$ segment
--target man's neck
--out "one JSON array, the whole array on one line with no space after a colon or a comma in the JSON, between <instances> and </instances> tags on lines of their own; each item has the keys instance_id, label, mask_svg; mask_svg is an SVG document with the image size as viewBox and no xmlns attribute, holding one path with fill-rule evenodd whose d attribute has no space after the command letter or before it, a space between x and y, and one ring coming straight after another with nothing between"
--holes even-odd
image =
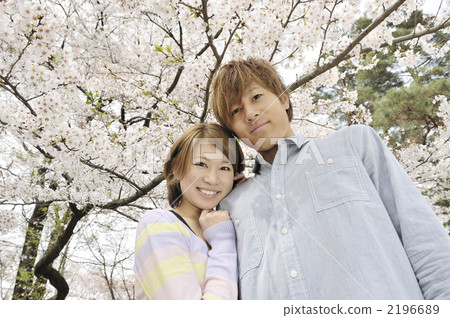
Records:
<instances>
[{"instance_id":1,"label":"man's neck","mask_svg":"<svg viewBox=\"0 0 450 318\"><path fill-rule=\"evenodd\" d=\"M259 151L259 152L266 162L270 163L272 165L276 155L278 151L278 144L275 144L274 146L266 151ZM289 131L286 137L284 138L287 138L295 136L295 134L292 129L293 128L289 128ZM278 138L281 139L283 138Z\"/></svg>"},{"instance_id":2,"label":"man's neck","mask_svg":"<svg viewBox=\"0 0 450 318\"><path fill-rule=\"evenodd\" d=\"M273 147L266 151L261 151L259 152L266 162L273 164L274 159L278 150L278 145L274 145Z\"/></svg>"}]
</instances>

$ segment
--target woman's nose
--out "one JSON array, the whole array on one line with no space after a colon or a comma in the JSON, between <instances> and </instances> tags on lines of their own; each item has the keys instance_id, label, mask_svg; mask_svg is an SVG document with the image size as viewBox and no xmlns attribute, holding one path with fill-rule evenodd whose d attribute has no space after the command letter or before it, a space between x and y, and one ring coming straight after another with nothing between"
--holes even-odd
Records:
<instances>
[{"instance_id":1,"label":"woman's nose","mask_svg":"<svg viewBox=\"0 0 450 318\"><path fill-rule=\"evenodd\" d=\"M204 177L205 182L209 184L214 185L218 183L218 178L217 173L213 170L212 169L206 173Z\"/></svg>"}]
</instances>

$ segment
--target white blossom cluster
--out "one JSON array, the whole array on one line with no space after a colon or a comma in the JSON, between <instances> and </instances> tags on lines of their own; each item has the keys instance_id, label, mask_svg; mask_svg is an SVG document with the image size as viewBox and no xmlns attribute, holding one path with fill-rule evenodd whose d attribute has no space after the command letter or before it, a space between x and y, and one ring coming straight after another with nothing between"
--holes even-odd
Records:
<instances>
[{"instance_id":1,"label":"white blossom cluster","mask_svg":"<svg viewBox=\"0 0 450 318\"><path fill-rule=\"evenodd\" d=\"M448 181L450 178L450 158L449 154L450 128L450 103L444 95L439 95L434 98L434 103L439 103L439 110L438 114L442 119L444 126L436 133L431 145L412 144L408 147L401 150L396 155L410 176L414 180L420 185L420 189L425 192L427 198L432 205L440 200L447 200L450 196L450 191L448 185ZM433 208L444 222L450 221L450 212L447 206L434 205Z\"/></svg>"},{"instance_id":2,"label":"white blossom cluster","mask_svg":"<svg viewBox=\"0 0 450 318\"><path fill-rule=\"evenodd\" d=\"M247 0L209 1L192 0L100 1L89 2L70 0L56 2L48 1L8 0L0 3L0 143L7 144L9 160L0 162L0 202L29 204L40 201L74 202L80 205L91 204L100 207L112 201L126 198L138 192L161 173L165 158L172 143L186 128L201 121L214 121L207 107L212 76L220 65L232 59L254 56L269 59L280 69L301 68L303 76L330 62L352 42L349 32L354 21L363 14L373 18L383 13L383 9L395 1L336 1L251 1ZM336 66L315 77L290 96L295 108L295 127L307 136L320 136L340 126L327 116L338 108L354 115L354 122L370 123L370 114L366 108L354 106L357 97L354 91L346 91L343 100L331 105L314 102L313 94L321 87L331 87L343 78ZM355 70L372 67L378 60L363 61L359 54L361 48L382 49L382 44L392 42L392 30L388 21L397 24L405 20L416 6L416 1L408 2L382 23L351 51L350 59ZM135 204L154 207L166 193L162 183L148 195L140 198ZM444 54L448 48L433 47L426 36L417 42L431 55ZM412 51L398 52L399 63L415 63ZM316 126L310 113L320 116Z\"/></svg>"},{"instance_id":3,"label":"white blossom cluster","mask_svg":"<svg viewBox=\"0 0 450 318\"><path fill-rule=\"evenodd\" d=\"M9 230L17 226L17 219L14 213L10 211L6 210L0 210L0 233L5 233Z\"/></svg>"},{"instance_id":4,"label":"white blossom cluster","mask_svg":"<svg viewBox=\"0 0 450 318\"><path fill-rule=\"evenodd\" d=\"M187 128L202 121L215 122L208 106L211 80L218 67L230 60L252 56L270 60L281 73L296 73L298 79L330 64L334 66L313 77L289 95L294 109L293 129L296 133L312 138L324 136L343 126L343 122L329 115L338 110L345 112L351 123L371 123L370 111L357 103L356 91L344 88L339 101L317 100L314 96L319 89L328 90L346 78L336 66L346 66L350 73L374 67L379 60L361 54L362 50L389 52L385 46L393 41L392 27L406 20L413 10L420 9L423 0L409 0L390 15L351 50L345 59L334 64L336 57L347 49L354 39L350 31L355 20L363 16L374 19L382 15L396 0L299 1L295 0L105 0L93 1L61 0L57 1L9 0L0 2L0 233L3 238L24 226L35 202L52 202L39 247L40 254L48 243L52 230L71 202L81 208L91 203L95 208L78 227L70 247L72 263L65 271L73 297L109 298L109 291L96 288L102 281L92 266L84 266L96 257L111 261L117 258L130 260L134 232L115 212L136 220L146 211L155 207L168 208L164 181L146 195L112 210L103 207L139 193L161 173L170 146ZM440 106L440 115L446 126L434 132L433 144L426 146L412 145L396 154L431 204L450 197L445 183L449 178L449 103L442 95L434 99ZM420 63L412 48L419 46L432 58L442 57L450 47L432 44L432 34L405 43L406 50L395 52L399 65L410 66ZM243 146L246 159L246 175L250 175L255 151ZM437 26L449 18L445 5L431 21ZM448 207L433 205L444 223L449 221ZM21 247L1 246L2 255L19 255ZM129 263L120 280L133 280ZM417 26L416 32L425 31L425 26Z\"/></svg>"}]
</instances>

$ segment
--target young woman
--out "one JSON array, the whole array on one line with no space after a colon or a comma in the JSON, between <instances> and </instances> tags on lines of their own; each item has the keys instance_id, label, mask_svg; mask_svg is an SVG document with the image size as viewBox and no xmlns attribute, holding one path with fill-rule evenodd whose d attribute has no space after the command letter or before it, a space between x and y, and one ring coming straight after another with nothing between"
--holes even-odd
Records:
<instances>
[{"instance_id":1,"label":"young woman","mask_svg":"<svg viewBox=\"0 0 450 318\"><path fill-rule=\"evenodd\" d=\"M234 228L227 211L214 210L217 205L231 190L238 179L242 178L243 162L242 150L230 133L217 124L199 124L189 129L174 143L164 166L164 174L167 185L169 202L172 210L157 209L146 214L138 223L135 252L136 299L237 299L237 259Z\"/></svg>"}]
</instances>

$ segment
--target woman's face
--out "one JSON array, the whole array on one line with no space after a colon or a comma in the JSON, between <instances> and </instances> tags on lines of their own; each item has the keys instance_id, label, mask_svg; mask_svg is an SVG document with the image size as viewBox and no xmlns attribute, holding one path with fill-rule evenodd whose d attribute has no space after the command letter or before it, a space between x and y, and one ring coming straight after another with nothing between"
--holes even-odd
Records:
<instances>
[{"instance_id":1,"label":"woman's face","mask_svg":"<svg viewBox=\"0 0 450 318\"><path fill-rule=\"evenodd\" d=\"M182 194L182 205L188 205L201 210L210 210L217 206L222 199L230 192L233 186L234 173L233 168L228 158L213 144L195 144L193 151L193 157L188 159L192 161L180 183Z\"/></svg>"}]
</instances>

